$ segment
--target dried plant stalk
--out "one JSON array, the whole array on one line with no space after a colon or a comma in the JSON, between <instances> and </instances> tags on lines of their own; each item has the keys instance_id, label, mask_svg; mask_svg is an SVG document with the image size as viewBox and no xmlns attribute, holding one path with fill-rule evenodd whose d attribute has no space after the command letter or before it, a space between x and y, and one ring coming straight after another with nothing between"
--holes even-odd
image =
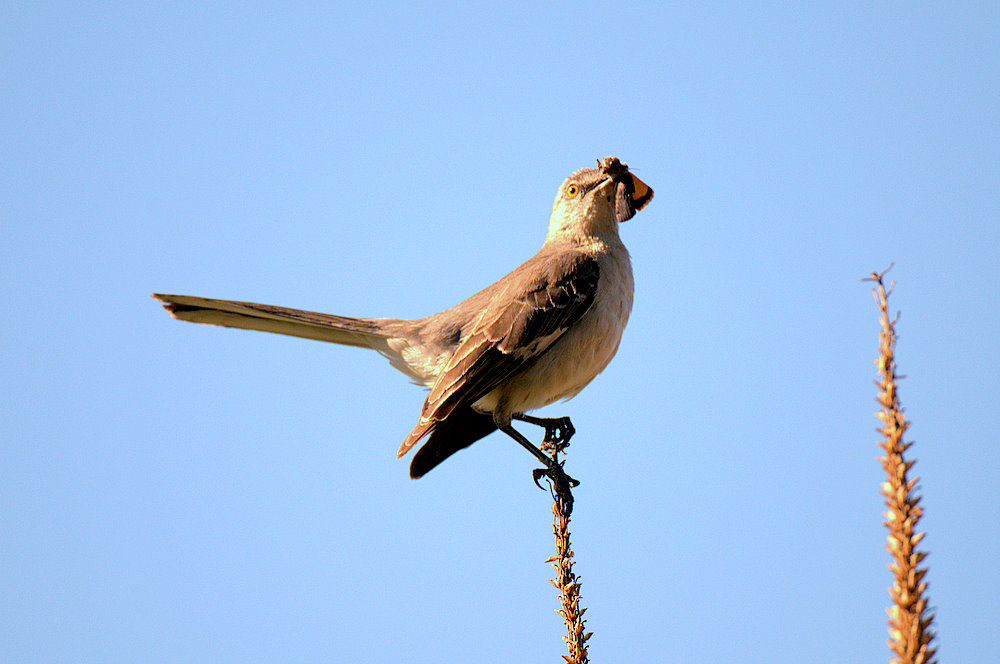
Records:
<instances>
[{"instance_id":1,"label":"dried plant stalk","mask_svg":"<svg viewBox=\"0 0 1000 664\"><path fill-rule=\"evenodd\" d=\"M869 278L876 283L873 291L880 313L879 356L877 360L880 411L876 416L883 422L879 431L884 438L879 444L885 454L880 460L888 478L880 487L887 507L884 525L888 528L887 547L894 561L888 566L894 575L894 582L888 591L894 604L887 609L890 639L886 642L895 655L890 664L934 664L936 648L931 647L935 635L931 628L933 615L928 608L927 584L924 579L928 568L920 565L927 554L916 549L924 534L915 532L922 513L920 497L913 492L920 477L907 477L915 460L906 461L904 454L913 443L902 441L908 425L898 398L896 366L894 355L896 338L895 325L898 318L889 318L887 299L895 284L891 283L887 292L883 279L891 266L880 273L873 272Z\"/></svg>"},{"instance_id":2,"label":"dried plant stalk","mask_svg":"<svg viewBox=\"0 0 1000 664\"><path fill-rule=\"evenodd\" d=\"M552 562L557 578L550 580L559 592L560 607L557 612L564 620L568 634L562 638L567 644L569 654L563 656L567 664L587 664L589 660L586 642L591 636L593 632L584 632L585 621L582 617L587 609L580 606L580 582L573 570L574 560L574 553L571 548L569 524L573 503L570 487L564 484L554 483L552 493L554 501L553 505L554 523L553 529L556 545L556 554L545 562ZM558 456L566 444L546 442L541 448L551 453L554 460L558 463Z\"/></svg>"}]
</instances>

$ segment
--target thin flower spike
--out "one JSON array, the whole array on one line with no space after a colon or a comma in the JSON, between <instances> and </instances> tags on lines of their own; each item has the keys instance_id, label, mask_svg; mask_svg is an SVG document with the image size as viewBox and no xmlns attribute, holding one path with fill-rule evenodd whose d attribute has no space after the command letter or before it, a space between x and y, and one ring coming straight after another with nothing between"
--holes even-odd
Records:
<instances>
[{"instance_id":1,"label":"thin flower spike","mask_svg":"<svg viewBox=\"0 0 1000 664\"><path fill-rule=\"evenodd\" d=\"M586 641L590 638L591 632L584 633L585 622L583 615L586 609L580 607L580 580L573 571L574 560L570 542L569 525L573 499L571 494L567 495L556 489L553 493L554 502L552 509L554 516L553 530L556 542L556 554L547 559L556 571L556 579L549 579L553 586L559 590L560 608L555 610L564 620L568 634L562 638L567 645L569 655L562 655L568 664L588 664L589 659ZM550 452L554 461L558 464L558 455L566 447L563 443L546 441L542 446L543 451ZM565 492L569 493L569 487L564 487Z\"/></svg>"},{"instance_id":2,"label":"thin flower spike","mask_svg":"<svg viewBox=\"0 0 1000 664\"><path fill-rule=\"evenodd\" d=\"M889 660L891 664L936 664L936 649L931 645L935 635L931 628L934 615L927 610L926 583L922 581L928 569L919 567L927 553L915 551L924 534L915 532L922 512L919 496L913 493L918 481L917 477L909 478L908 474L916 460L904 460L904 454L913 443L902 441L908 425L898 398L896 365L894 356L896 337L895 325L898 318L889 319L887 299L895 283L886 288L883 277L891 266L881 273L873 272L868 279L876 283L873 292L880 313L879 356L875 362L879 376L876 384L881 389L877 400L883 408L876 415L882 425L878 430L884 439L879 443L885 454L880 460L888 479L879 486L887 507L884 524L889 529L886 546L894 560L888 566L895 578L889 592L894 604L887 609L889 639L886 644L896 656Z\"/></svg>"}]
</instances>

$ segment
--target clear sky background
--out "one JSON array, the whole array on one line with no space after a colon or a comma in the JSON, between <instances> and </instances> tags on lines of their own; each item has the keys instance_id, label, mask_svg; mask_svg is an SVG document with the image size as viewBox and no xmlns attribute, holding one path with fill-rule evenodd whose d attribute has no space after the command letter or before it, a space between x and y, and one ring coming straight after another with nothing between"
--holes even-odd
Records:
<instances>
[{"instance_id":1,"label":"clear sky background","mask_svg":"<svg viewBox=\"0 0 1000 664\"><path fill-rule=\"evenodd\" d=\"M415 422L424 393L373 353L298 339L174 322L148 294L159 291L249 300L351 315L417 317L443 309L501 276L536 251L544 236L551 202L564 176L607 155L617 155L657 192L652 204L620 229L633 257L636 286L634 313L615 362L578 398L537 412L572 416L578 430L566 467L579 480L573 539L595 662L886 662L886 567L873 383L878 326L867 274L895 262L901 389L924 499L930 586L943 662L984 662L995 656L1000 610L1000 380L1000 9L996 3L657 3L290 5L5 3L0 11L0 330L3 397L0 406L0 661L20 662L557 662L565 651L547 557L552 553L550 498L530 482L534 460L507 438L494 434L415 482L394 451Z\"/></svg>"}]
</instances>

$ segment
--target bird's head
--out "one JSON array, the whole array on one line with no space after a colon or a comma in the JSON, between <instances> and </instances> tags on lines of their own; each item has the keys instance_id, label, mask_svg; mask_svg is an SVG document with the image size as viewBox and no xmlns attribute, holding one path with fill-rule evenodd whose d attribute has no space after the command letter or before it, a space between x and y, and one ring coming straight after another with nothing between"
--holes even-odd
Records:
<instances>
[{"instance_id":1,"label":"bird's head","mask_svg":"<svg viewBox=\"0 0 1000 664\"><path fill-rule=\"evenodd\" d=\"M653 198L653 190L628 170L628 166L615 157L607 157L602 161L598 160L598 167L580 169L565 179L556 195L549 224L548 241L599 237L610 233L617 236L617 225L630 219Z\"/></svg>"}]
</instances>

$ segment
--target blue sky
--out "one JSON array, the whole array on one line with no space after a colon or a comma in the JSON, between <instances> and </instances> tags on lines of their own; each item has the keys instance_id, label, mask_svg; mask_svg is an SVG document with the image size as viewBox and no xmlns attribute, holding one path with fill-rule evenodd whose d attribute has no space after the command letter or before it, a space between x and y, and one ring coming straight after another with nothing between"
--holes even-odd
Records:
<instances>
[{"instance_id":1,"label":"blue sky","mask_svg":"<svg viewBox=\"0 0 1000 664\"><path fill-rule=\"evenodd\" d=\"M565 650L546 558L552 551L550 500L530 483L533 459L501 435L490 436L415 483L393 453L417 417L423 394L375 354L298 339L175 323L148 296L155 291L241 299L351 315L418 317L444 308L503 275L541 245L555 188L567 174L607 155L619 156L656 190L656 199L621 230L633 256L636 290L634 312L615 362L576 399L538 412L572 417L577 429L567 468L580 480L572 530L594 661L791 662L884 661L886 587L873 378L878 319L865 275L894 261L902 390L924 502L931 589L943 661L982 661L992 652L998 609L1000 330L1000 11L995 3L847 3L820 5L740 3L548 3L534 7L478 4L96 6L7 2L0 11L0 253L0 382L0 660L15 662L466 662L556 661Z\"/></svg>"}]
</instances>

